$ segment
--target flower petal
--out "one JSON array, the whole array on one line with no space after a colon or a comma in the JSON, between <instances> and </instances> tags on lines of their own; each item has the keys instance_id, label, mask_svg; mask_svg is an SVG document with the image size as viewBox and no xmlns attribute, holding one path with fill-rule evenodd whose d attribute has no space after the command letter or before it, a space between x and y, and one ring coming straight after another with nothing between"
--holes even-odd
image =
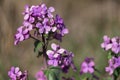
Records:
<instances>
[{"instance_id":1,"label":"flower petal","mask_svg":"<svg viewBox=\"0 0 120 80\"><path fill-rule=\"evenodd\" d=\"M53 44L52 42L51 47L54 51L56 51L58 46L54 43Z\"/></svg>"},{"instance_id":2,"label":"flower petal","mask_svg":"<svg viewBox=\"0 0 120 80\"><path fill-rule=\"evenodd\" d=\"M66 50L62 48L57 51L58 53L62 53Z\"/></svg>"}]
</instances>

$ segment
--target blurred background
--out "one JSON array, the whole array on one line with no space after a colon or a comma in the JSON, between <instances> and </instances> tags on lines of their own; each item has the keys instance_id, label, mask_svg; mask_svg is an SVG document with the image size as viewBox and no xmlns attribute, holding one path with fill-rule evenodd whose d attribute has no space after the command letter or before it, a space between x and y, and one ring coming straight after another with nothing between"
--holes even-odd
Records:
<instances>
[{"instance_id":1,"label":"blurred background","mask_svg":"<svg viewBox=\"0 0 120 80\"><path fill-rule=\"evenodd\" d=\"M38 55L34 53L33 48L34 48L33 41L32 39L27 40L22 42L18 45L14 47L13 41L14 43L14 34L16 33L16 29L22 24L23 19L22 12L24 11L24 7L26 4L33 5L37 5L41 3L44 3L48 5L46 6L51 6L55 7L56 11L56 13L60 14L64 20L66 25L69 30L70 33L63 38L63 43L62 41L61 46L70 51L74 52L75 56L74 61L79 70L81 62L83 61L85 57L89 56L90 57L94 57L95 62L96 64L96 68L100 69L100 70L102 74L100 80L103 80L102 77L105 77L109 75L104 71L104 67L107 66L107 55L105 51L100 47L101 41L102 43L102 38L105 34L111 37L116 36L120 36L120 30L119 32L120 26L120 0L0 0L0 80L8 80L8 77L7 72L10 68L12 66L18 66L22 69L25 70L25 69L29 70L30 80L34 80L34 76L37 71L40 70L42 65L43 65L43 60L41 56L39 59L35 57ZM80 80L79 78L79 74L77 73L73 73L70 69L70 73L66 76L75 76L76 80Z\"/></svg>"}]
</instances>

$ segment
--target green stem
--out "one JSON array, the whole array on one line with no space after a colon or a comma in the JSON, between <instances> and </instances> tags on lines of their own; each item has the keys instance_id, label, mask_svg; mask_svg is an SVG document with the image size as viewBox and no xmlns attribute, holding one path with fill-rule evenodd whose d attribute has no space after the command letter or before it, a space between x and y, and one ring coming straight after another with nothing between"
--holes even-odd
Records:
<instances>
[{"instance_id":1,"label":"green stem","mask_svg":"<svg viewBox=\"0 0 120 80\"><path fill-rule=\"evenodd\" d=\"M117 80L117 76L115 75L113 75L113 80Z\"/></svg>"},{"instance_id":2,"label":"green stem","mask_svg":"<svg viewBox=\"0 0 120 80\"><path fill-rule=\"evenodd\" d=\"M89 78L86 78L86 80L89 80Z\"/></svg>"},{"instance_id":3,"label":"green stem","mask_svg":"<svg viewBox=\"0 0 120 80\"><path fill-rule=\"evenodd\" d=\"M43 46L43 48L42 46L43 52L44 64L45 68L49 67L48 66L47 61L48 58L46 53L47 49L47 47L46 42L47 44L46 39L43 32L42 36Z\"/></svg>"}]
</instances>

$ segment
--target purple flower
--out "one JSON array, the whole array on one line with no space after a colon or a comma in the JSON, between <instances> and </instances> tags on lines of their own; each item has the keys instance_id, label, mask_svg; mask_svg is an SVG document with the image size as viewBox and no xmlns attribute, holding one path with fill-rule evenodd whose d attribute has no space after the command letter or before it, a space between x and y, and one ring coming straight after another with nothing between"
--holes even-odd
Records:
<instances>
[{"instance_id":1,"label":"purple flower","mask_svg":"<svg viewBox=\"0 0 120 80\"><path fill-rule=\"evenodd\" d=\"M66 50L60 47L61 46L54 44L56 43L52 43L51 46L51 48L54 50L49 50L48 49L47 54L50 59L56 58Z\"/></svg>"},{"instance_id":2,"label":"purple flower","mask_svg":"<svg viewBox=\"0 0 120 80\"><path fill-rule=\"evenodd\" d=\"M116 58L117 57L112 57L109 61L109 66L105 68L106 72L109 72L109 75L112 75L114 71L117 67L120 67L120 57Z\"/></svg>"},{"instance_id":3,"label":"purple flower","mask_svg":"<svg viewBox=\"0 0 120 80\"><path fill-rule=\"evenodd\" d=\"M48 64L54 66L60 66L63 72L67 73L70 67L72 67L74 71L76 71L76 67L74 66L73 59L74 56L73 53L66 50L62 48L58 45L57 46L54 42L53 44L52 42L51 47L53 50L48 50L47 52L48 58L49 56Z\"/></svg>"},{"instance_id":4,"label":"purple flower","mask_svg":"<svg viewBox=\"0 0 120 80\"><path fill-rule=\"evenodd\" d=\"M113 37L112 40L112 51L116 54L118 54L120 51L120 38L118 37Z\"/></svg>"},{"instance_id":5,"label":"purple flower","mask_svg":"<svg viewBox=\"0 0 120 80\"><path fill-rule=\"evenodd\" d=\"M9 76L11 80L27 80L27 71L24 72L24 73L20 71L20 68L18 67L11 67L10 71L8 71L8 76Z\"/></svg>"},{"instance_id":6,"label":"purple flower","mask_svg":"<svg viewBox=\"0 0 120 80\"><path fill-rule=\"evenodd\" d=\"M53 16L52 12L56 11L55 10L53 7L49 7L47 16L50 18L53 18Z\"/></svg>"},{"instance_id":7,"label":"purple flower","mask_svg":"<svg viewBox=\"0 0 120 80\"><path fill-rule=\"evenodd\" d=\"M68 29L66 28L63 20L59 15L56 15L55 22L57 27L59 31L59 35L60 33L63 37L64 35L69 33Z\"/></svg>"},{"instance_id":8,"label":"purple flower","mask_svg":"<svg viewBox=\"0 0 120 80\"><path fill-rule=\"evenodd\" d=\"M15 42L14 43L15 45L24 40L29 38L30 34L29 36L29 30L24 28L23 26L19 27L19 29L18 27L17 32L15 36Z\"/></svg>"},{"instance_id":9,"label":"purple flower","mask_svg":"<svg viewBox=\"0 0 120 80\"><path fill-rule=\"evenodd\" d=\"M52 7L48 7L44 4L40 4L40 5L25 6L25 9L23 13L24 18L23 25L22 24L23 28L19 31L18 30L16 35L15 33L15 41L14 43L15 45L24 40L28 39L31 34L30 35L30 31L32 31L32 30L36 32L38 34L35 36L39 37L37 36L43 36L41 35L46 34L52 39L56 39L60 41L61 41L63 36L66 34L68 34L69 31L68 30L65 26L63 19L58 15L57 14L55 18L53 15L53 12L56 10Z\"/></svg>"},{"instance_id":10,"label":"purple flower","mask_svg":"<svg viewBox=\"0 0 120 80\"><path fill-rule=\"evenodd\" d=\"M105 35L103 38L104 41L101 45L101 47L105 49L106 50L108 50L112 48L112 46L111 39L107 36Z\"/></svg>"},{"instance_id":11,"label":"purple flower","mask_svg":"<svg viewBox=\"0 0 120 80\"><path fill-rule=\"evenodd\" d=\"M57 31L54 36L56 39L61 41L61 39L64 35L69 33L68 29L66 27L62 18L58 15L57 14L55 18L55 22L57 29Z\"/></svg>"},{"instance_id":12,"label":"purple flower","mask_svg":"<svg viewBox=\"0 0 120 80\"><path fill-rule=\"evenodd\" d=\"M111 50L113 53L118 54L120 51L120 38L118 37L114 37L111 39L107 36L105 35L103 38L104 41L101 45L101 47L105 49L106 51Z\"/></svg>"},{"instance_id":13,"label":"purple flower","mask_svg":"<svg viewBox=\"0 0 120 80\"><path fill-rule=\"evenodd\" d=\"M94 73L94 68L95 64L93 60L93 58L86 58L84 61L83 63L82 61L80 74L85 73Z\"/></svg>"},{"instance_id":14,"label":"purple flower","mask_svg":"<svg viewBox=\"0 0 120 80\"><path fill-rule=\"evenodd\" d=\"M42 70L38 71L40 72L37 72L35 76L36 80L47 80L47 78Z\"/></svg>"}]
</instances>

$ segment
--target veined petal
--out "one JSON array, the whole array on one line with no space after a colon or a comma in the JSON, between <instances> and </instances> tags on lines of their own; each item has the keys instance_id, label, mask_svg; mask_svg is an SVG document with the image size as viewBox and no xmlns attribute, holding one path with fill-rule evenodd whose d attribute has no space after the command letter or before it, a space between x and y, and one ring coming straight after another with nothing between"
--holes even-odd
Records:
<instances>
[{"instance_id":1,"label":"veined petal","mask_svg":"<svg viewBox=\"0 0 120 80\"><path fill-rule=\"evenodd\" d=\"M17 40L15 40L14 43L14 45L17 45L19 41Z\"/></svg>"},{"instance_id":2,"label":"veined petal","mask_svg":"<svg viewBox=\"0 0 120 80\"><path fill-rule=\"evenodd\" d=\"M52 32L54 32L58 29L56 27L52 27Z\"/></svg>"},{"instance_id":3,"label":"veined petal","mask_svg":"<svg viewBox=\"0 0 120 80\"><path fill-rule=\"evenodd\" d=\"M28 20L29 16L29 14L25 14L24 19L24 20Z\"/></svg>"},{"instance_id":4,"label":"veined petal","mask_svg":"<svg viewBox=\"0 0 120 80\"><path fill-rule=\"evenodd\" d=\"M83 62L82 65L82 67L87 67L88 66L86 62Z\"/></svg>"},{"instance_id":5,"label":"veined petal","mask_svg":"<svg viewBox=\"0 0 120 80\"><path fill-rule=\"evenodd\" d=\"M37 28L41 28L42 26L42 24L41 23L37 23L36 26Z\"/></svg>"},{"instance_id":6,"label":"veined petal","mask_svg":"<svg viewBox=\"0 0 120 80\"><path fill-rule=\"evenodd\" d=\"M15 73L18 73L20 69L18 68L20 67L16 67L15 69Z\"/></svg>"},{"instance_id":7,"label":"veined petal","mask_svg":"<svg viewBox=\"0 0 120 80\"><path fill-rule=\"evenodd\" d=\"M63 35L64 34L68 34L69 32L67 28L66 28L62 30Z\"/></svg>"},{"instance_id":8,"label":"veined petal","mask_svg":"<svg viewBox=\"0 0 120 80\"><path fill-rule=\"evenodd\" d=\"M61 54L56 54L58 53L54 54L53 58L54 57L55 58L59 58L57 57Z\"/></svg>"},{"instance_id":9,"label":"veined petal","mask_svg":"<svg viewBox=\"0 0 120 80\"><path fill-rule=\"evenodd\" d=\"M54 60L54 64L52 65L57 66L58 66L58 60Z\"/></svg>"},{"instance_id":10,"label":"veined petal","mask_svg":"<svg viewBox=\"0 0 120 80\"><path fill-rule=\"evenodd\" d=\"M19 41L23 41L24 40L24 36L21 34Z\"/></svg>"},{"instance_id":11,"label":"veined petal","mask_svg":"<svg viewBox=\"0 0 120 80\"><path fill-rule=\"evenodd\" d=\"M25 29L23 32L23 34L27 34L28 33L28 29Z\"/></svg>"},{"instance_id":12,"label":"veined petal","mask_svg":"<svg viewBox=\"0 0 120 80\"><path fill-rule=\"evenodd\" d=\"M108 50L111 48L112 48L112 44L108 44L108 46L107 44L105 49Z\"/></svg>"},{"instance_id":13,"label":"veined petal","mask_svg":"<svg viewBox=\"0 0 120 80\"><path fill-rule=\"evenodd\" d=\"M49 13L48 12L48 17L51 18L53 18L53 14Z\"/></svg>"},{"instance_id":14,"label":"veined petal","mask_svg":"<svg viewBox=\"0 0 120 80\"><path fill-rule=\"evenodd\" d=\"M22 74L22 72L20 70L18 73L17 71L17 76L21 76Z\"/></svg>"},{"instance_id":15,"label":"veined petal","mask_svg":"<svg viewBox=\"0 0 120 80\"><path fill-rule=\"evenodd\" d=\"M52 42L51 47L55 52L57 49L57 45L54 43L53 44Z\"/></svg>"},{"instance_id":16,"label":"veined petal","mask_svg":"<svg viewBox=\"0 0 120 80\"><path fill-rule=\"evenodd\" d=\"M20 27L16 30L20 33L22 33L23 29L23 26Z\"/></svg>"},{"instance_id":17,"label":"veined petal","mask_svg":"<svg viewBox=\"0 0 120 80\"><path fill-rule=\"evenodd\" d=\"M58 53L62 53L66 50L62 48L57 51Z\"/></svg>"},{"instance_id":18,"label":"veined petal","mask_svg":"<svg viewBox=\"0 0 120 80\"><path fill-rule=\"evenodd\" d=\"M44 32L44 28L40 28L39 31L39 33L43 33Z\"/></svg>"},{"instance_id":19,"label":"veined petal","mask_svg":"<svg viewBox=\"0 0 120 80\"><path fill-rule=\"evenodd\" d=\"M15 39L19 39L22 35L21 33L17 33L15 36Z\"/></svg>"},{"instance_id":20,"label":"veined petal","mask_svg":"<svg viewBox=\"0 0 120 80\"><path fill-rule=\"evenodd\" d=\"M50 12L54 12L56 10L52 7L49 7L48 11Z\"/></svg>"},{"instance_id":21,"label":"veined petal","mask_svg":"<svg viewBox=\"0 0 120 80\"><path fill-rule=\"evenodd\" d=\"M55 53L51 50L49 50L46 52L48 56L51 55L53 55Z\"/></svg>"},{"instance_id":22,"label":"veined petal","mask_svg":"<svg viewBox=\"0 0 120 80\"><path fill-rule=\"evenodd\" d=\"M94 66L96 64L92 61L87 65L90 66Z\"/></svg>"},{"instance_id":23,"label":"veined petal","mask_svg":"<svg viewBox=\"0 0 120 80\"><path fill-rule=\"evenodd\" d=\"M88 68L84 68L82 69L83 73L87 73L88 72Z\"/></svg>"},{"instance_id":24,"label":"veined petal","mask_svg":"<svg viewBox=\"0 0 120 80\"><path fill-rule=\"evenodd\" d=\"M48 64L50 65L53 65L54 63L54 61L52 60L48 60Z\"/></svg>"},{"instance_id":25,"label":"veined petal","mask_svg":"<svg viewBox=\"0 0 120 80\"><path fill-rule=\"evenodd\" d=\"M46 35L47 34L48 34L51 29L51 27L49 26L45 26Z\"/></svg>"},{"instance_id":26,"label":"veined petal","mask_svg":"<svg viewBox=\"0 0 120 80\"><path fill-rule=\"evenodd\" d=\"M101 46L103 48L105 48L105 43L102 43Z\"/></svg>"}]
</instances>

